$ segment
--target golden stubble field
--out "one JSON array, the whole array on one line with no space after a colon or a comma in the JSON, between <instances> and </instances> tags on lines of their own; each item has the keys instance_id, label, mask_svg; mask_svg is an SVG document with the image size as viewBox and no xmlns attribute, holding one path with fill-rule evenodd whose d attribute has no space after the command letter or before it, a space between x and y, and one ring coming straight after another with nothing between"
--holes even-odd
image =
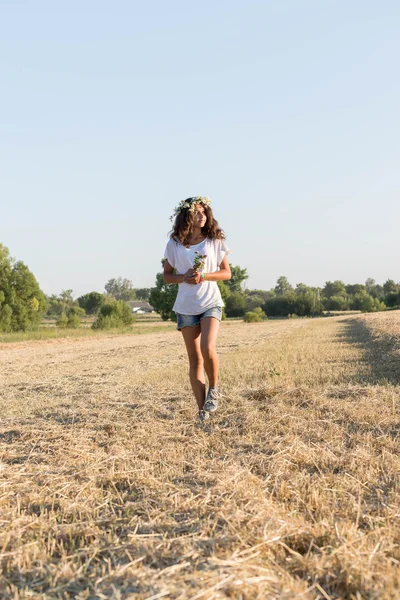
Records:
<instances>
[{"instance_id":1,"label":"golden stubble field","mask_svg":"<svg viewBox=\"0 0 400 600\"><path fill-rule=\"evenodd\" d=\"M18 343L0 345L1 424L0 429L0 508L1 598L80 599L272 599L399 599L400 587L399 417L400 413L400 312L373 315L271 322L259 324L223 323L219 340L224 398L220 410L203 429L195 426L196 409L188 385L186 356L179 332L171 331L138 336L130 335Z\"/></svg>"}]
</instances>

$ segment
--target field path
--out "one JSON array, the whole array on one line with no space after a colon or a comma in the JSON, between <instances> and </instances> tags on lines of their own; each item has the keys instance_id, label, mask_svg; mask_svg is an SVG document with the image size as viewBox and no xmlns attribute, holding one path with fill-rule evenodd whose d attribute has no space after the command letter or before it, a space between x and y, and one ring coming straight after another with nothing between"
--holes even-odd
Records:
<instances>
[{"instance_id":1,"label":"field path","mask_svg":"<svg viewBox=\"0 0 400 600\"><path fill-rule=\"evenodd\" d=\"M45 396L51 401L54 397L54 391L71 399L82 396L88 398L92 394L111 395L114 399L117 389L119 394L128 395L143 381L144 386L151 372L159 373L174 366L182 367L186 360L186 353L180 333L176 331L139 335L112 335L99 338L69 338L54 340L34 341L0 345L0 397L5 399L3 417L7 415L7 409L13 410L9 403L9 399L38 402L39 407ZM287 321L280 321L272 323L261 331L259 327L249 327L245 334L235 323L223 324L219 340L218 349L220 355L237 349L256 348L272 337L285 335L294 329L305 327L309 322L298 320L289 325Z\"/></svg>"},{"instance_id":2,"label":"field path","mask_svg":"<svg viewBox=\"0 0 400 600\"><path fill-rule=\"evenodd\" d=\"M127 335L4 344L0 346L0 552L1 558L0 597L7 599L114 599L297 600L397 600L400 594L400 459L398 454L400 401L400 312L388 315L322 319L301 319L250 324L234 322L222 323L219 348L224 396L220 409L203 429L195 426L196 407L188 385L186 354L180 334L173 331L136 336Z\"/></svg>"}]
</instances>

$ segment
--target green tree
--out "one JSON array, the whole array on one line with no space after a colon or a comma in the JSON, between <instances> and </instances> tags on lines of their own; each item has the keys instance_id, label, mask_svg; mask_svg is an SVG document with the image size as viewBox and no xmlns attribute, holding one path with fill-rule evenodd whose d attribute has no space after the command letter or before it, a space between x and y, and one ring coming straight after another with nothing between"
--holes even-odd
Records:
<instances>
[{"instance_id":1,"label":"green tree","mask_svg":"<svg viewBox=\"0 0 400 600\"><path fill-rule=\"evenodd\" d=\"M219 288L224 305L222 309L222 320L226 320L226 303L227 299L231 293L225 281L217 281L218 288Z\"/></svg>"},{"instance_id":2,"label":"green tree","mask_svg":"<svg viewBox=\"0 0 400 600\"><path fill-rule=\"evenodd\" d=\"M305 294L296 295L292 303L292 312L298 316L315 316L321 314L323 310L322 304L320 300L318 290L312 290Z\"/></svg>"},{"instance_id":3,"label":"green tree","mask_svg":"<svg viewBox=\"0 0 400 600\"><path fill-rule=\"evenodd\" d=\"M65 307L68 306L72 306L74 303L73 292L72 288L67 290L62 290L59 296L59 300Z\"/></svg>"},{"instance_id":4,"label":"green tree","mask_svg":"<svg viewBox=\"0 0 400 600\"><path fill-rule=\"evenodd\" d=\"M351 303L351 308L355 310L360 310L363 312L375 312L387 309L386 308L385 304L378 299L371 296L364 291L353 296Z\"/></svg>"},{"instance_id":5,"label":"green tree","mask_svg":"<svg viewBox=\"0 0 400 600\"><path fill-rule=\"evenodd\" d=\"M23 331L36 327L40 322L47 309L47 301L34 276L26 265L21 261L16 261L10 257L8 249L0 243L0 329L4 331Z\"/></svg>"},{"instance_id":6,"label":"green tree","mask_svg":"<svg viewBox=\"0 0 400 600\"><path fill-rule=\"evenodd\" d=\"M378 299L383 300L384 296L384 290L382 285L377 284L373 278L368 278L365 283L365 287L368 294L369 294L375 298L380 298Z\"/></svg>"},{"instance_id":7,"label":"green tree","mask_svg":"<svg viewBox=\"0 0 400 600\"><path fill-rule=\"evenodd\" d=\"M400 293L394 292L390 292L385 296L384 301L386 306L392 308L399 305L400 303Z\"/></svg>"},{"instance_id":8,"label":"green tree","mask_svg":"<svg viewBox=\"0 0 400 600\"><path fill-rule=\"evenodd\" d=\"M264 302L271 297L275 297L275 293L274 290L268 290L270 291L259 289L254 289L250 290L248 289L244 292L246 297L250 297L254 296L262 298Z\"/></svg>"},{"instance_id":9,"label":"green tree","mask_svg":"<svg viewBox=\"0 0 400 600\"><path fill-rule=\"evenodd\" d=\"M303 283L298 283L296 286L295 291L296 295L303 295L303 296L313 292L313 288L310 287Z\"/></svg>"},{"instance_id":10,"label":"green tree","mask_svg":"<svg viewBox=\"0 0 400 600\"><path fill-rule=\"evenodd\" d=\"M73 292L72 288L67 290L62 290L58 297L55 293L47 298L48 306L47 313L46 313L48 317L59 317L62 313L66 313L68 309L72 306L77 305L77 301L74 300L73 296Z\"/></svg>"},{"instance_id":11,"label":"green tree","mask_svg":"<svg viewBox=\"0 0 400 600\"><path fill-rule=\"evenodd\" d=\"M178 284L167 284L164 280L163 272L156 274L156 285L151 290L149 297L149 302L155 311L159 313L164 321L170 319L176 322L176 315L172 310L178 291ZM164 265L164 259L160 262Z\"/></svg>"},{"instance_id":12,"label":"green tree","mask_svg":"<svg viewBox=\"0 0 400 600\"><path fill-rule=\"evenodd\" d=\"M47 298L48 308L46 315L46 316L51 317L59 317L63 311L63 308L57 296L53 294Z\"/></svg>"},{"instance_id":13,"label":"green tree","mask_svg":"<svg viewBox=\"0 0 400 600\"><path fill-rule=\"evenodd\" d=\"M362 293L366 291L366 288L364 284L350 284L346 285L346 293L351 296L352 296L356 294Z\"/></svg>"},{"instance_id":14,"label":"green tree","mask_svg":"<svg viewBox=\"0 0 400 600\"><path fill-rule=\"evenodd\" d=\"M373 290L372 288L370 292L369 292L373 297L377 298L382 301L384 300L384 294L383 285L377 284Z\"/></svg>"},{"instance_id":15,"label":"green tree","mask_svg":"<svg viewBox=\"0 0 400 600\"><path fill-rule=\"evenodd\" d=\"M132 281L119 277L110 279L105 285L105 290L109 295L113 297L117 300L122 300L127 301L136 299L135 291L132 284Z\"/></svg>"},{"instance_id":16,"label":"green tree","mask_svg":"<svg viewBox=\"0 0 400 600\"><path fill-rule=\"evenodd\" d=\"M316 315L321 314L323 308L318 293L318 288L306 294L296 294L294 291L285 293L284 295L279 295L269 298L262 307L268 316L287 316L291 315L304 316Z\"/></svg>"},{"instance_id":17,"label":"green tree","mask_svg":"<svg viewBox=\"0 0 400 600\"><path fill-rule=\"evenodd\" d=\"M274 289L275 294L278 296L282 296L289 292L293 292L293 288L286 277L282 276L278 278L277 283Z\"/></svg>"},{"instance_id":18,"label":"green tree","mask_svg":"<svg viewBox=\"0 0 400 600\"><path fill-rule=\"evenodd\" d=\"M135 293L136 297L138 300L147 301L149 300L150 292L151 292L151 288L138 288L140 289L135 289Z\"/></svg>"},{"instance_id":19,"label":"green tree","mask_svg":"<svg viewBox=\"0 0 400 600\"><path fill-rule=\"evenodd\" d=\"M217 284L221 294L222 299L225 305L227 299L231 293L225 281L218 281Z\"/></svg>"},{"instance_id":20,"label":"green tree","mask_svg":"<svg viewBox=\"0 0 400 600\"><path fill-rule=\"evenodd\" d=\"M323 303L326 310L335 311L343 311L348 310L349 306L349 300L343 296L332 296L329 298L325 298Z\"/></svg>"},{"instance_id":21,"label":"green tree","mask_svg":"<svg viewBox=\"0 0 400 600\"><path fill-rule=\"evenodd\" d=\"M225 304L226 304L225 308L227 317L236 317L243 316L245 312L246 304L246 300L244 294L241 292L237 291L235 292L231 292L227 298Z\"/></svg>"},{"instance_id":22,"label":"green tree","mask_svg":"<svg viewBox=\"0 0 400 600\"><path fill-rule=\"evenodd\" d=\"M252 311L257 308L261 308L263 305L265 301L263 297L258 295L249 295L245 294L245 310L249 312L250 311Z\"/></svg>"},{"instance_id":23,"label":"green tree","mask_svg":"<svg viewBox=\"0 0 400 600\"><path fill-rule=\"evenodd\" d=\"M384 295L386 296L389 294L394 293L398 293L400 290L400 286L390 279L388 279L383 285Z\"/></svg>"},{"instance_id":24,"label":"green tree","mask_svg":"<svg viewBox=\"0 0 400 600\"><path fill-rule=\"evenodd\" d=\"M5 296L4 291L0 290L0 331L12 331L12 310L9 305L5 303Z\"/></svg>"},{"instance_id":25,"label":"green tree","mask_svg":"<svg viewBox=\"0 0 400 600\"><path fill-rule=\"evenodd\" d=\"M84 309L86 313L90 315L97 314L100 308L105 302L105 295L94 291L79 297L77 301L80 307Z\"/></svg>"},{"instance_id":26,"label":"green tree","mask_svg":"<svg viewBox=\"0 0 400 600\"><path fill-rule=\"evenodd\" d=\"M375 279L371 278L367 278L365 284L365 286L367 293L371 294L371 291L376 287L376 283Z\"/></svg>"},{"instance_id":27,"label":"green tree","mask_svg":"<svg viewBox=\"0 0 400 600\"><path fill-rule=\"evenodd\" d=\"M269 298L265 303L263 307L264 312L270 317L282 317L287 316L290 314L295 313L295 305L296 297L293 293L289 293L284 295L278 295L274 297Z\"/></svg>"},{"instance_id":28,"label":"green tree","mask_svg":"<svg viewBox=\"0 0 400 600\"><path fill-rule=\"evenodd\" d=\"M325 298L329 298L333 296L346 296L346 286L341 280L337 280L333 282L327 281L324 287L322 290L322 294Z\"/></svg>"},{"instance_id":29,"label":"green tree","mask_svg":"<svg viewBox=\"0 0 400 600\"><path fill-rule=\"evenodd\" d=\"M240 266L235 266L230 264L231 275L231 279L223 282L228 288L230 292L242 292L242 286L244 282L248 277L247 268L242 269Z\"/></svg>"},{"instance_id":30,"label":"green tree","mask_svg":"<svg viewBox=\"0 0 400 600\"><path fill-rule=\"evenodd\" d=\"M374 301L375 311L385 311L387 308L384 302L380 301L378 298L374 298Z\"/></svg>"}]
</instances>

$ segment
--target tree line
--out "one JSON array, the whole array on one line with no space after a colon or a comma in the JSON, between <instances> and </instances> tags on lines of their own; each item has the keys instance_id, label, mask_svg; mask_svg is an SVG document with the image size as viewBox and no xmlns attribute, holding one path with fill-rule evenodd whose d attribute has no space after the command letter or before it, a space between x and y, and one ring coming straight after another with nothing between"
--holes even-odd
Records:
<instances>
[{"instance_id":1,"label":"tree line","mask_svg":"<svg viewBox=\"0 0 400 600\"><path fill-rule=\"evenodd\" d=\"M123 277L113 278L106 282L103 293L91 291L75 299L71 289L64 290L58 295L54 294L47 296L43 293L35 277L25 264L12 258L7 248L0 243L0 332L23 331L36 328L46 318L55 320L58 327L79 327L84 316L94 316L93 329L106 329L131 325L135 319L127 302L131 300L147 300L163 320L176 319L172 309L178 290L178 285L165 284L162 272L157 273L154 288L134 288L132 281ZM224 317L243 317L248 321L258 321L265 317L295 317L317 316L327 312L355 310L365 312L372 312L390 309L400 309L400 284L389 278L382 286L369 277L364 284L346 284L341 281L327 281L323 287L313 287L302 283L292 286L286 277L281 276L274 287L269 290L244 288L249 275L247 269L230 264L232 275L230 280L217 283L225 304Z\"/></svg>"},{"instance_id":2,"label":"tree line","mask_svg":"<svg viewBox=\"0 0 400 600\"><path fill-rule=\"evenodd\" d=\"M229 318L242 317L249 321L261 320L264 316L277 317L295 317L318 316L329 312L348 311L374 312L389 309L400 309L400 284L389 279L382 285L376 283L374 279L368 278L364 284L346 284L342 281L327 281L323 287L315 287L300 283L293 287L285 276L279 277L274 287L268 290L256 289L245 289L244 285L248 277L247 269L239 266L230 265L232 276L230 280L217 283L225 304L224 315ZM165 284L161 271L156 277L156 285L151 291L149 300L153 307L159 312L163 319L174 319L172 308L178 289L178 285Z\"/></svg>"},{"instance_id":3,"label":"tree line","mask_svg":"<svg viewBox=\"0 0 400 600\"><path fill-rule=\"evenodd\" d=\"M104 293L93 291L74 299L72 289L63 290L58 296L54 294L46 296L41 289L34 275L22 261L17 261L11 256L7 247L0 243L0 332L24 331L36 329L46 317L55 320L58 327L63 328L75 328L80 326L82 318L88 315L95 315L95 319L92 325L93 329L110 329L116 327L130 326L134 321L134 316L126 300L148 297L151 289L134 289L131 281L121 278L111 279L106 283Z\"/></svg>"}]
</instances>

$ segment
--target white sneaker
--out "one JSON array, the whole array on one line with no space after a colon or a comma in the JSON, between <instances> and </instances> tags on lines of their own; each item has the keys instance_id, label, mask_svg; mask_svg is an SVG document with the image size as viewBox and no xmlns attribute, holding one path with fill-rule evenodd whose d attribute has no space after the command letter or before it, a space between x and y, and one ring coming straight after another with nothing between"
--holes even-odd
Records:
<instances>
[{"instance_id":1,"label":"white sneaker","mask_svg":"<svg viewBox=\"0 0 400 600\"><path fill-rule=\"evenodd\" d=\"M210 387L208 391L207 397L205 403L203 407L203 410L209 412L214 412L217 410L218 406L218 397L220 397L220 394L217 387Z\"/></svg>"},{"instance_id":2,"label":"white sneaker","mask_svg":"<svg viewBox=\"0 0 400 600\"><path fill-rule=\"evenodd\" d=\"M204 410L200 410L198 415L198 419L201 424L205 421L210 419L210 417L208 413Z\"/></svg>"}]
</instances>

